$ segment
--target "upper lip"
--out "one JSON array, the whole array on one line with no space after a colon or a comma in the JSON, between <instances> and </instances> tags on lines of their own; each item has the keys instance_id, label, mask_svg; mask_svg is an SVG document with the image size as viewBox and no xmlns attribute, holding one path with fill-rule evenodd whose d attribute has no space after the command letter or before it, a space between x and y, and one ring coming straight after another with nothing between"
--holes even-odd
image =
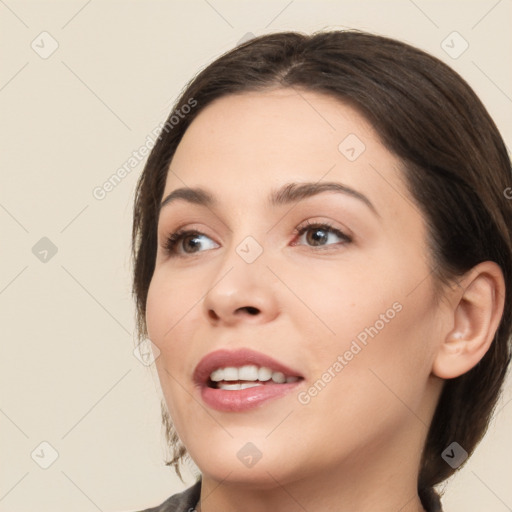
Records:
<instances>
[{"instance_id":1,"label":"upper lip","mask_svg":"<svg viewBox=\"0 0 512 512\"><path fill-rule=\"evenodd\" d=\"M210 376L213 371L219 368L234 367L240 367L246 365L256 365L260 367L267 367L276 372L281 372L287 376L303 377L300 373L269 356L249 349L242 349L232 350L220 349L212 352L203 357L195 368L193 376L194 381L201 386L207 384Z\"/></svg>"}]
</instances>

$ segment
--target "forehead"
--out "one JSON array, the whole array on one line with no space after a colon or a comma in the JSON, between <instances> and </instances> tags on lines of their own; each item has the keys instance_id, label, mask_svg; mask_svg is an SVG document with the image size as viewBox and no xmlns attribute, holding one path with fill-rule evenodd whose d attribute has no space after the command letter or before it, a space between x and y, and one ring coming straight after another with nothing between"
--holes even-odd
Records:
<instances>
[{"instance_id":1,"label":"forehead","mask_svg":"<svg viewBox=\"0 0 512 512\"><path fill-rule=\"evenodd\" d=\"M171 163L164 194L183 186L208 188L225 200L241 198L241 191L246 192L245 201L265 200L269 190L289 182L336 181L364 192L378 208L395 212L400 202L408 203L410 194L403 183L399 160L384 147L372 126L353 108L332 97L314 92L288 88L261 92L250 92L226 96L216 100L201 111L184 134Z\"/></svg>"}]
</instances>

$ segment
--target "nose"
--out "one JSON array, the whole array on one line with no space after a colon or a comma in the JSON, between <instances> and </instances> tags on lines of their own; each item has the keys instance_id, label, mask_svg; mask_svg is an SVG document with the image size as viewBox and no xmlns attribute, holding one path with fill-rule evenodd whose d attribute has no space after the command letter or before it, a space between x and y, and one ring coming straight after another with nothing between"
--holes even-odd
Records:
<instances>
[{"instance_id":1,"label":"nose","mask_svg":"<svg viewBox=\"0 0 512 512\"><path fill-rule=\"evenodd\" d=\"M241 259L236 252L232 251L222 262L203 301L203 307L209 321L215 325L234 325L242 323L261 324L274 320L279 315L278 298L276 287L277 282L271 271L265 265L263 255L254 262L248 263Z\"/></svg>"}]
</instances>

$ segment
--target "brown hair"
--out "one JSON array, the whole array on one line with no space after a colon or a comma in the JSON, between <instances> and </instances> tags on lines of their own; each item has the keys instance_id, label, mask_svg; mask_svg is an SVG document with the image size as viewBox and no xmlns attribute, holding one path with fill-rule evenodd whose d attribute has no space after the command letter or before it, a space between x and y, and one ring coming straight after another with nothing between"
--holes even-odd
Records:
<instances>
[{"instance_id":1,"label":"brown hair","mask_svg":"<svg viewBox=\"0 0 512 512\"><path fill-rule=\"evenodd\" d=\"M510 340L512 327L512 201L506 199L505 191L512 184L511 165L504 142L484 106L466 82L446 64L422 51L399 41L358 31L331 31L307 35L294 32L276 33L255 38L221 56L196 76L182 94L168 120L192 101L198 102L180 122L163 131L151 153L138 183L134 207L133 238L134 273L133 288L137 306L137 325L140 338L148 335L145 323L146 298L156 259L158 212L170 163L181 138L194 118L213 100L230 94L280 87L293 87L327 94L354 107L373 125L387 149L400 158L406 183L428 224L433 274L437 283L450 283L482 261L494 261L502 268L506 285L505 310L490 349L475 367L460 377L446 381L425 444L419 476L418 488L422 499L455 471L441 457L442 450L456 440L470 455L485 433L500 392L511 356ZM172 461L179 473L179 460L185 452L169 422L165 431L175 451Z\"/></svg>"}]
</instances>

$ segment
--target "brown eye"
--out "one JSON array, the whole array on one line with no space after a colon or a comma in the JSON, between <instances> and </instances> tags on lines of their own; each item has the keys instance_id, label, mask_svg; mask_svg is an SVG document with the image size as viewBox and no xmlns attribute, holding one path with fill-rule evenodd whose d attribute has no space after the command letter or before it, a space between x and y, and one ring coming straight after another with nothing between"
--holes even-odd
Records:
<instances>
[{"instance_id":1,"label":"brown eye","mask_svg":"<svg viewBox=\"0 0 512 512\"><path fill-rule=\"evenodd\" d=\"M200 252L203 242L204 244L203 238L211 240L206 234L193 230L179 230L168 237L165 243L164 248L166 252L171 255L183 255L182 252L186 254L194 254ZM213 242L216 246L218 245Z\"/></svg>"},{"instance_id":2,"label":"brown eye","mask_svg":"<svg viewBox=\"0 0 512 512\"><path fill-rule=\"evenodd\" d=\"M338 229L326 223L320 223L316 224L308 224L296 229L296 234L302 237L302 235L306 234L305 238L306 244L314 247L318 247L334 245L340 242L327 243L331 240L337 238L341 239L342 243L348 243L352 241L350 237Z\"/></svg>"}]
</instances>

